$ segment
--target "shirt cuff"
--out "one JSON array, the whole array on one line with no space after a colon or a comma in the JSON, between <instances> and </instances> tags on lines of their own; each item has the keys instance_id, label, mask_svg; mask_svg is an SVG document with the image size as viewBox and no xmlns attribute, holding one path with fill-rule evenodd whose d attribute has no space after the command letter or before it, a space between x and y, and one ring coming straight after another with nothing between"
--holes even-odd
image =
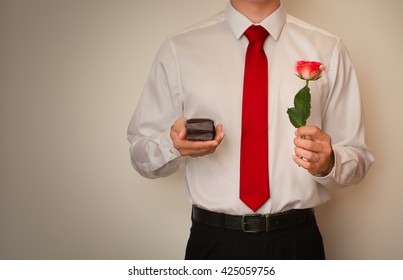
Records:
<instances>
[{"instance_id":1,"label":"shirt cuff","mask_svg":"<svg viewBox=\"0 0 403 280\"><path fill-rule=\"evenodd\" d=\"M170 129L160 135L159 140L159 144L160 148L165 160L165 162L168 162L173 160L181 156L180 152L174 147L172 140L170 136Z\"/></svg>"}]
</instances>

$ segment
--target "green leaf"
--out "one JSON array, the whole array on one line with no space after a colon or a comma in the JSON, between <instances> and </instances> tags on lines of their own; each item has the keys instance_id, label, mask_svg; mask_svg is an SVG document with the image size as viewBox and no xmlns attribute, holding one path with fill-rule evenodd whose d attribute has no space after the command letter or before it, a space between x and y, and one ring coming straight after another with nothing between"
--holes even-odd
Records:
<instances>
[{"instance_id":1,"label":"green leaf","mask_svg":"<svg viewBox=\"0 0 403 280\"><path fill-rule=\"evenodd\" d=\"M305 121L309 118L310 114L311 104L311 99L310 90L308 86L306 86L300 90L296 95L294 101L294 106L302 111L303 117L305 120Z\"/></svg>"},{"instance_id":2,"label":"green leaf","mask_svg":"<svg viewBox=\"0 0 403 280\"><path fill-rule=\"evenodd\" d=\"M290 122L297 128L301 126L306 125L306 120L309 118L311 109L311 99L310 90L308 86L305 86L297 93L294 99L294 108L289 108L287 111L288 114L290 119Z\"/></svg>"},{"instance_id":3,"label":"green leaf","mask_svg":"<svg viewBox=\"0 0 403 280\"><path fill-rule=\"evenodd\" d=\"M306 124L305 120L304 122L304 117L302 111L298 108L290 108L286 111L289 116L290 121L294 127L298 128Z\"/></svg>"}]
</instances>

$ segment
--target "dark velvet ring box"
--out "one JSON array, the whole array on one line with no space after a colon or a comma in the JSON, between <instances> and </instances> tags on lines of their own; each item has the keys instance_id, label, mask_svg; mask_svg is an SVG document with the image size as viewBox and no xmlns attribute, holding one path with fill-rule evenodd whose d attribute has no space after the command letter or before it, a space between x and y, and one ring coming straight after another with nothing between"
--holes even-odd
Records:
<instances>
[{"instance_id":1,"label":"dark velvet ring box","mask_svg":"<svg viewBox=\"0 0 403 280\"><path fill-rule=\"evenodd\" d=\"M193 118L195 119L191 119L187 120L186 127L187 135L186 133L186 138L187 140L196 141L206 141L213 140L215 136L215 128L214 121L210 119L202 118Z\"/></svg>"}]
</instances>

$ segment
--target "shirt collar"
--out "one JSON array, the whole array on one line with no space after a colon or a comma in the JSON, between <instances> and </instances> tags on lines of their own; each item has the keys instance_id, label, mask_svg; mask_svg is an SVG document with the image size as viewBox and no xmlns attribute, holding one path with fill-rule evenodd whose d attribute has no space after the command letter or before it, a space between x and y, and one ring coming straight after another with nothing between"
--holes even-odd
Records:
<instances>
[{"instance_id":1,"label":"shirt collar","mask_svg":"<svg viewBox=\"0 0 403 280\"><path fill-rule=\"evenodd\" d=\"M243 35L247 28L251 26L254 23L234 8L230 2L227 7L224 11L224 15L230 27L237 39L238 39ZM281 4L280 7L260 23L269 33L274 40L278 39L281 33L282 29L285 24L286 20L286 13Z\"/></svg>"}]
</instances>

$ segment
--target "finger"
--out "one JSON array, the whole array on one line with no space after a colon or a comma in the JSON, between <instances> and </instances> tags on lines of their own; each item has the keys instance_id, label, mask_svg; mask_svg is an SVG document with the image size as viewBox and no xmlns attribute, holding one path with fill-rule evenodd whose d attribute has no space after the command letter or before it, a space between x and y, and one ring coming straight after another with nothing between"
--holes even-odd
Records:
<instances>
[{"instance_id":1,"label":"finger","mask_svg":"<svg viewBox=\"0 0 403 280\"><path fill-rule=\"evenodd\" d=\"M295 154L301 158L302 159L306 161L311 161L309 162L316 161L317 155L317 154L312 152L308 150L297 147L295 149Z\"/></svg>"},{"instance_id":2,"label":"finger","mask_svg":"<svg viewBox=\"0 0 403 280\"><path fill-rule=\"evenodd\" d=\"M314 152L319 152L322 150L321 145L314 141L307 139L300 138L296 137L295 139L294 137L294 145L297 147Z\"/></svg>"},{"instance_id":3,"label":"finger","mask_svg":"<svg viewBox=\"0 0 403 280\"><path fill-rule=\"evenodd\" d=\"M180 131L179 130L178 137L181 141L187 141L186 138L186 133L187 135L186 128L184 129Z\"/></svg>"},{"instance_id":4,"label":"finger","mask_svg":"<svg viewBox=\"0 0 403 280\"><path fill-rule=\"evenodd\" d=\"M225 135L223 131L223 127L222 124L218 124L215 129L215 135L216 133L214 140L215 140L220 144L223 139Z\"/></svg>"},{"instance_id":5,"label":"finger","mask_svg":"<svg viewBox=\"0 0 403 280\"><path fill-rule=\"evenodd\" d=\"M185 140L181 141L176 142L176 148L180 151L182 155L198 156L202 155L209 154L215 151L216 147L220 144L220 142L216 140L206 141L192 141Z\"/></svg>"},{"instance_id":6,"label":"finger","mask_svg":"<svg viewBox=\"0 0 403 280\"><path fill-rule=\"evenodd\" d=\"M187 119L183 117L181 118L176 120L172 126L171 129L172 129L178 133L181 131L186 130L186 125Z\"/></svg>"},{"instance_id":7,"label":"finger","mask_svg":"<svg viewBox=\"0 0 403 280\"><path fill-rule=\"evenodd\" d=\"M321 129L320 129L316 126L302 126L295 131L295 135L298 137L303 138L307 138L311 139L315 138L322 133L323 133Z\"/></svg>"},{"instance_id":8,"label":"finger","mask_svg":"<svg viewBox=\"0 0 403 280\"><path fill-rule=\"evenodd\" d=\"M319 168L318 170L318 165L314 163L304 160L306 159L301 159L299 156L295 155L293 155L293 159L296 164L300 167L306 169L309 173L313 175L321 173L320 172Z\"/></svg>"},{"instance_id":9,"label":"finger","mask_svg":"<svg viewBox=\"0 0 403 280\"><path fill-rule=\"evenodd\" d=\"M311 165L310 163L303 158L302 158L299 156L295 154L291 157L293 157L293 161L300 167L305 168L303 169L308 169Z\"/></svg>"}]
</instances>

